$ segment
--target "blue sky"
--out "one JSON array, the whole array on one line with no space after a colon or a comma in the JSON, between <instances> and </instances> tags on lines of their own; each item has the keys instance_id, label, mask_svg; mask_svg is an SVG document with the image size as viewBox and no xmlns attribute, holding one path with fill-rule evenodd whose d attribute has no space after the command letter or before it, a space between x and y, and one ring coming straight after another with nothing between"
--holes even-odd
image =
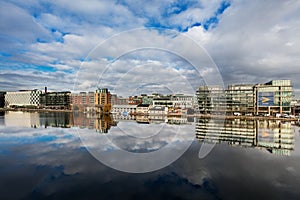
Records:
<instances>
[{"instance_id":1,"label":"blue sky","mask_svg":"<svg viewBox=\"0 0 300 200\"><path fill-rule=\"evenodd\" d=\"M115 91L125 91L128 87L126 78L131 81L131 94L135 93L135 88L152 83L157 88L157 80L165 80L159 82L160 86L168 90L175 88L184 89L173 92L184 92L185 85L175 82L186 82L194 88L203 83L203 79L183 57L170 53L162 53L158 50L130 53L126 56L122 56L109 71L104 80L99 81L104 70L112 61L116 52L121 49L131 46L136 42L141 41L148 45L152 43L161 47L167 46L168 36L154 31L132 32L132 37L128 37L116 44L111 44L102 49L102 44L108 41L113 36L137 28L164 28L176 31L190 38L204 49L216 65L225 85L235 83L252 83L267 82L273 79L291 79L298 97L300 86L299 78L300 72L299 64L300 40L298 36L300 27L300 2L296 0L276 1L217 0L183 1L140 1L126 0L108 1L100 0L78 1L60 0L46 1L30 0L24 1L10 0L0 2L0 90L42 89L46 84L50 90L74 90L74 81L80 82L75 88L79 90L92 90L100 84L107 86L116 85L116 78L123 85L116 88L109 88ZM178 49L189 49L185 43L177 46L173 44L172 48ZM203 64L203 75L211 71ZM191 49L191 54L196 58L198 54ZM155 88L149 90L145 88L145 92L153 92ZM140 83L147 78L148 82ZM143 39L146 35L149 41Z\"/></svg>"}]
</instances>

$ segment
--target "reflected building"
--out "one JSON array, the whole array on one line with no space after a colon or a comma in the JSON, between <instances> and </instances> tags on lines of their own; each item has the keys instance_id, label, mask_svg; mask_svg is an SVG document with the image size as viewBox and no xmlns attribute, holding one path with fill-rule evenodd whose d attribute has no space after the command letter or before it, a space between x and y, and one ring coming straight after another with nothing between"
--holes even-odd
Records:
<instances>
[{"instance_id":1,"label":"reflected building","mask_svg":"<svg viewBox=\"0 0 300 200\"><path fill-rule=\"evenodd\" d=\"M5 112L4 111L0 111L0 126L4 126L5 124L5 120L4 122L5 116Z\"/></svg>"},{"instance_id":2,"label":"reflected building","mask_svg":"<svg viewBox=\"0 0 300 200\"><path fill-rule=\"evenodd\" d=\"M4 122L5 126L27 127L36 128L44 127L45 128L50 127L48 126L53 127L70 128L72 124L72 114L67 112L17 112L7 111L9 112L5 112L4 118Z\"/></svg>"},{"instance_id":3,"label":"reflected building","mask_svg":"<svg viewBox=\"0 0 300 200\"><path fill-rule=\"evenodd\" d=\"M209 119L199 119L196 125L196 138L201 142L214 143L218 144L222 143L226 143L232 146L251 147L253 148L264 149L272 153L280 155L289 155L294 148L294 137L290 123L283 123L279 121L270 121L248 120L243 120L237 119L231 120Z\"/></svg>"},{"instance_id":4,"label":"reflected building","mask_svg":"<svg viewBox=\"0 0 300 200\"><path fill-rule=\"evenodd\" d=\"M294 149L294 135L292 131L291 123L282 123L278 121L257 121L257 145L258 147L265 148L272 153L276 154L285 155L289 155L290 151Z\"/></svg>"},{"instance_id":5,"label":"reflected building","mask_svg":"<svg viewBox=\"0 0 300 200\"><path fill-rule=\"evenodd\" d=\"M168 123L169 124L174 124L178 125L183 124L187 124L191 122L188 122L188 118L184 117L168 117L167 121L168 120L167 124Z\"/></svg>"},{"instance_id":6,"label":"reflected building","mask_svg":"<svg viewBox=\"0 0 300 200\"><path fill-rule=\"evenodd\" d=\"M134 115L125 115L117 113L113 113L112 116L114 121L134 121L136 120L136 116Z\"/></svg>"},{"instance_id":7,"label":"reflected building","mask_svg":"<svg viewBox=\"0 0 300 200\"><path fill-rule=\"evenodd\" d=\"M113 120L111 116L109 115L102 115L99 117L95 118L95 128L96 132L103 133L108 133L108 131L111 127L112 126L116 126L117 123L114 121Z\"/></svg>"},{"instance_id":8,"label":"reflected building","mask_svg":"<svg viewBox=\"0 0 300 200\"><path fill-rule=\"evenodd\" d=\"M70 128L72 128L71 127L73 123L73 117L72 113L66 112L41 112L39 113L38 114L39 118L40 126L45 128L50 127L51 127Z\"/></svg>"},{"instance_id":9,"label":"reflected building","mask_svg":"<svg viewBox=\"0 0 300 200\"><path fill-rule=\"evenodd\" d=\"M136 118L136 122L138 123L142 123L149 124L150 122L150 120L148 116L142 115L137 115Z\"/></svg>"},{"instance_id":10,"label":"reflected building","mask_svg":"<svg viewBox=\"0 0 300 200\"><path fill-rule=\"evenodd\" d=\"M73 126L77 127L82 128L94 129L95 125L95 117L94 119L93 115L87 114L80 112L75 112L73 113L74 121Z\"/></svg>"},{"instance_id":11,"label":"reflected building","mask_svg":"<svg viewBox=\"0 0 300 200\"><path fill-rule=\"evenodd\" d=\"M5 96L6 92L4 92L0 91L0 108L3 108L5 105Z\"/></svg>"},{"instance_id":12,"label":"reflected building","mask_svg":"<svg viewBox=\"0 0 300 200\"><path fill-rule=\"evenodd\" d=\"M162 123L167 123L168 121L168 117L165 115L152 115L148 116L150 124L151 123L159 124Z\"/></svg>"},{"instance_id":13,"label":"reflected building","mask_svg":"<svg viewBox=\"0 0 300 200\"><path fill-rule=\"evenodd\" d=\"M39 118L39 113L35 112L17 112L7 111L9 112L5 112L4 118L4 122L5 126L22 127L28 127L37 128L41 126L41 124Z\"/></svg>"}]
</instances>

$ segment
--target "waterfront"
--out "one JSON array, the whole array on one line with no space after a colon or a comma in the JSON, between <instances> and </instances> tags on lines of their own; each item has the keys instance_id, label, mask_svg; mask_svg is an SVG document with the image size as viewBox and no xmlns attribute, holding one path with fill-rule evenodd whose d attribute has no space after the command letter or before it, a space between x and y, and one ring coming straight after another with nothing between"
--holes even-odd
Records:
<instances>
[{"instance_id":1,"label":"waterfront","mask_svg":"<svg viewBox=\"0 0 300 200\"><path fill-rule=\"evenodd\" d=\"M300 167L300 142L299 127L293 125L289 122L283 122L279 120L254 120L236 119L221 121L211 121L207 119L183 118L155 118L151 120L139 118L105 116L99 117L87 116L82 113L77 114L60 112L40 113L7 112L0 115L0 167L1 185L0 189L1 199L142 199L273 199L299 199ZM129 152L140 153L154 152L170 144L170 149L175 151L187 142L192 144L187 151L177 160L164 168L152 172L137 174L121 172L106 166L94 158L88 150L95 146L99 151L109 153L115 150L112 145L109 149L103 141L104 138L108 138L121 148ZM201 160L198 155L203 142L210 144L216 144L208 155ZM171 154L165 154L161 158L169 158ZM175 139L172 134L178 135Z\"/></svg>"}]
</instances>

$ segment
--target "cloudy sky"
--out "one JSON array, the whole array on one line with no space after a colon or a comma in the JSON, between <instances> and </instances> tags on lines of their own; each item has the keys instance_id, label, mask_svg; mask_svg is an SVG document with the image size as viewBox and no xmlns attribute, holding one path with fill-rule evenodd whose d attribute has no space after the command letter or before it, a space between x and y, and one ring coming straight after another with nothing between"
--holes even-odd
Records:
<instances>
[{"instance_id":1,"label":"cloudy sky","mask_svg":"<svg viewBox=\"0 0 300 200\"><path fill-rule=\"evenodd\" d=\"M191 93L202 83L217 84L248 83L263 83L273 79L291 79L296 95L300 98L300 83L299 79L300 71L300 37L300 0L254 0L250 1L242 0L158 1L143 1L121 0L112 1L98 0L77 1L63 0L42 1L34 0L0 0L0 90L41 89L46 85L50 90L93 91L97 87L107 87L112 91L122 95L126 95L155 92L176 93Z\"/></svg>"}]
</instances>

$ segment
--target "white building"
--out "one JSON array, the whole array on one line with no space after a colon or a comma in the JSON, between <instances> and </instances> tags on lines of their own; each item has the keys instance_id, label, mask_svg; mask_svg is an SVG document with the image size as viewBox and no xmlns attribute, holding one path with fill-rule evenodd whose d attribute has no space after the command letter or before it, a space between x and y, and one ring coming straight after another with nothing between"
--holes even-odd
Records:
<instances>
[{"instance_id":1,"label":"white building","mask_svg":"<svg viewBox=\"0 0 300 200\"><path fill-rule=\"evenodd\" d=\"M5 97L5 105L6 107L17 106L39 106L40 104L40 95L42 94L42 90L38 90L34 89L36 90L29 90L10 92L6 92Z\"/></svg>"},{"instance_id":2,"label":"white building","mask_svg":"<svg viewBox=\"0 0 300 200\"><path fill-rule=\"evenodd\" d=\"M137 105L113 105L112 108L112 113L117 114L132 114L136 113Z\"/></svg>"}]
</instances>

